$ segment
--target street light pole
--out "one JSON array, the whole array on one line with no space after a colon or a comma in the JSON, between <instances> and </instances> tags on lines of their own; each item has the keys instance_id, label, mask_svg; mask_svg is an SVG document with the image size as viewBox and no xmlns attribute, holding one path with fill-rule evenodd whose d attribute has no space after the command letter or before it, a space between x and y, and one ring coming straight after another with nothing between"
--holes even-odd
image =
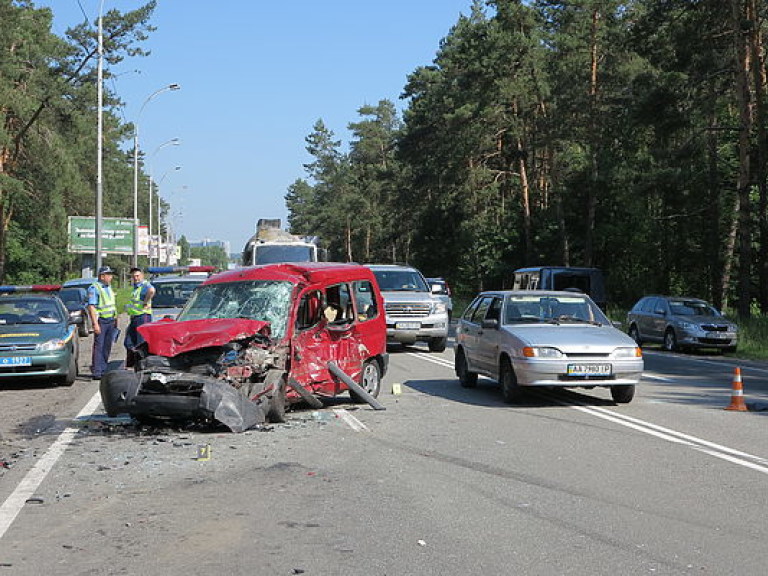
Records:
<instances>
[{"instance_id":1,"label":"street light pole","mask_svg":"<svg viewBox=\"0 0 768 576\"><path fill-rule=\"evenodd\" d=\"M103 188L103 149L102 145L103 135L103 113L102 109L103 103L103 8L104 0L101 0L100 4L98 24L98 53L97 76L97 159L95 225L95 276L102 264L102 229L103 219L102 210Z\"/></svg>"},{"instance_id":2,"label":"street light pole","mask_svg":"<svg viewBox=\"0 0 768 576\"><path fill-rule=\"evenodd\" d=\"M139 222L138 211L138 186L139 164L138 160L139 154L139 122L142 113L146 105L156 96L166 91L174 91L180 89L180 84L173 83L157 90L146 98L140 109L134 124L134 164L133 201L133 214L134 228L132 266L138 266L138 250L139 246L138 239Z\"/></svg>"}]
</instances>

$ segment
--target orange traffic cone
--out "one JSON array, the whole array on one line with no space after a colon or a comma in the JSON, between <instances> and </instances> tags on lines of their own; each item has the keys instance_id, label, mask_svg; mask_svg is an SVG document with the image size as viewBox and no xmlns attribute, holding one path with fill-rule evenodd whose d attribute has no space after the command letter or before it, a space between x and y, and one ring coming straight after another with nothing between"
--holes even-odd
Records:
<instances>
[{"instance_id":1,"label":"orange traffic cone","mask_svg":"<svg viewBox=\"0 0 768 576\"><path fill-rule=\"evenodd\" d=\"M734 375L732 385L732 391L731 402L724 410L739 411L749 411L744 400L740 368L736 367L734 370Z\"/></svg>"}]
</instances>

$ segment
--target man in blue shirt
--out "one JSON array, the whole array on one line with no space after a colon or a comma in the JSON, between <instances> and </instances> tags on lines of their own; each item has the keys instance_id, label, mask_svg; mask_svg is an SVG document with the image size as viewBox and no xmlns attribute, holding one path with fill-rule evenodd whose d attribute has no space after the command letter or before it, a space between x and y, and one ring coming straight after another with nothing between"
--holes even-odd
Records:
<instances>
[{"instance_id":1,"label":"man in blue shirt","mask_svg":"<svg viewBox=\"0 0 768 576\"><path fill-rule=\"evenodd\" d=\"M145 341L136 329L141 325L152 321L152 311L151 302L156 290L149 281L145 281L141 268L131 268L130 273L133 284L131 298L125 309L129 316L130 320L126 333L124 344L127 350L125 368L133 367L137 359L136 349Z\"/></svg>"},{"instance_id":2,"label":"man in blue shirt","mask_svg":"<svg viewBox=\"0 0 768 576\"><path fill-rule=\"evenodd\" d=\"M107 368L112 345L117 336L117 312L115 302L115 296L111 286L114 271L108 266L102 266L98 271L98 280L88 288L88 312L92 321L94 336L92 355L92 378L96 380L102 377Z\"/></svg>"}]
</instances>

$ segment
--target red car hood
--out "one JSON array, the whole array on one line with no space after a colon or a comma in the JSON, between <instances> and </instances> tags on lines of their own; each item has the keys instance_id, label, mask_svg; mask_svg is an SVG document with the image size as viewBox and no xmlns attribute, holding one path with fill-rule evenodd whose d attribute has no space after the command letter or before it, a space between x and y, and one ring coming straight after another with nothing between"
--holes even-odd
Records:
<instances>
[{"instance_id":1,"label":"red car hood","mask_svg":"<svg viewBox=\"0 0 768 576\"><path fill-rule=\"evenodd\" d=\"M181 353L202 348L223 345L231 341L245 338L260 333L265 336L269 336L269 322L254 320L221 318L223 319L207 319L180 321L161 321L143 325L138 327L138 331L146 341L150 354L172 357Z\"/></svg>"}]
</instances>

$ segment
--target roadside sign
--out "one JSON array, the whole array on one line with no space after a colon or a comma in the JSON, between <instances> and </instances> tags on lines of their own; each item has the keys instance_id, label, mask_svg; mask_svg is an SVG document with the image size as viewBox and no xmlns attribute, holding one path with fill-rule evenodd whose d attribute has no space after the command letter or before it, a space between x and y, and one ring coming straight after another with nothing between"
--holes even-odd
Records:
<instances>
[{"instance_id":1,"label":"roadside sign","mask_svg":"<svg viewBox=\"0 0 768 576\"><path fill-rule=\"evenodd\" d=\"M133 254L133 231L134 223L133 219L121 218L103 218L101 231L102 249L104 253L119 254ZM70 216L68 223L68 251L74 253L92 253L95 249L95 217Z\"/></svg>"}]
</instances>

